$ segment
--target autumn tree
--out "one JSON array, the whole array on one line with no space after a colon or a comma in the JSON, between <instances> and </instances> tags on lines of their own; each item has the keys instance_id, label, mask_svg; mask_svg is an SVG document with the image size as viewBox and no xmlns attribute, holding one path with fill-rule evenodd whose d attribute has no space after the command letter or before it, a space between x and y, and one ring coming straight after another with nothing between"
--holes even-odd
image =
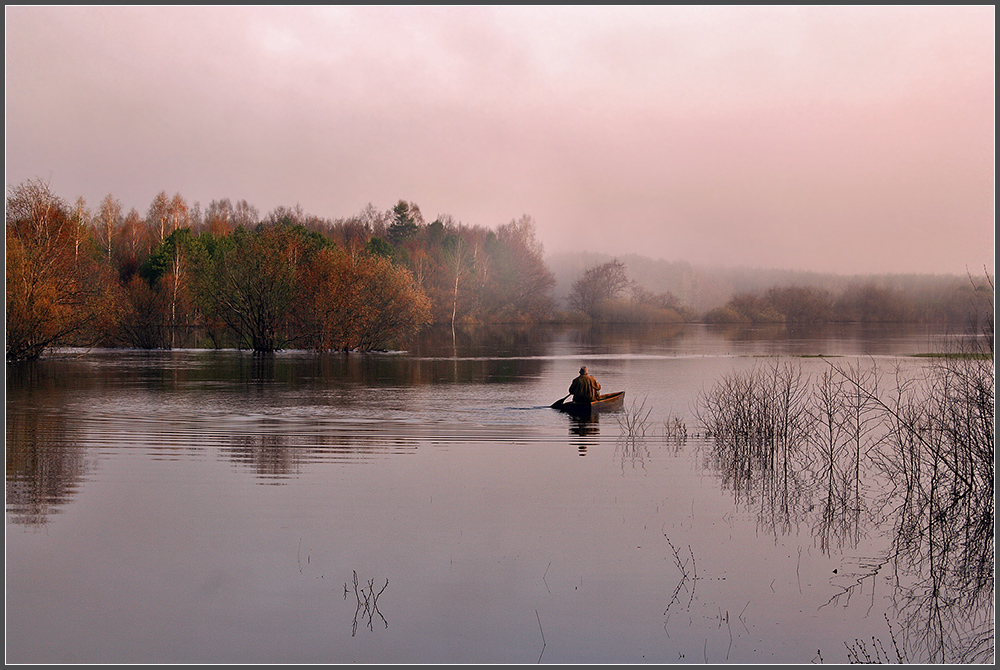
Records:
<instances>
[{"instance_id":1,"label":"autumn tree","mask_svg":"<svg viewBox=\"0 0 1000 670\"><path fill-rule=\"evenodd\" d=\"M305 335L303 344L317 350L350 351L368 351L383 348L415 333L430 321L430 306L426 296L407 269L395 265L385 256L367 254L352 256L335 247L326 247L319 250L302 269L300 276L301 296L292 310L298 330Z\"/></svg>"},{"instance_id":2,"label":"autumn tree","mask_svg":"<svg viewBox=\"0 0 1000 670\"><path fill-rule=\"evenodd\" d=\"M274 227L263 225L251 232L239 227L231 235L219 240L217 246L208 252L207 259L199 273L198 295L206 313L220 320L234 336L238 346L258 352L272 352L288 345L296 337L289 327L290 312L299 295L299 265L326 243L321 237L309 234L301 227Z\"/></svg>"},{"instance_id":3,"label":"autumn tree","mask_svg":"<svg viewBox=\"0 0 1000 670\"><path fill-rule=\"evenodd\" d=\"M305 211L298 203L293 207L283 206L279 206L274 209L264 218L263 223L268 226L275 227L283 226L286 227L292 227L304 224L307 218Z\"/></svg>"},{"instance_id":4,"label":"autumn tree","mask_svg":"<svg viewBox=\"0 0 1000 670\"><path fill-rule=\"evenodd\" d=\"M258 224L260 220L260 214L257 208L251 205L244 199L239 199L232 208L232 221L238 227L250 228Z\"/></svg>"},{"instance_id":5,"label":"autumn tree","mask_svg":"<svg viewBox=\"0 0 1000 670\"><path fill-rule=\"evenodd\" d=\"M753 323L784 323L785 318L766 297L762 297L748 292L742 292L732 297L727 305L737 313L744 316L749 321Z\"/></svg>"},{"instance_id":6,"label":"autumn tree","mask_svg":"<svg viewBox=\"0 0 1000 670\"><path fill-rule=\"evenodd\" d=\"M356 216L357 220L374 236L387 237L388 228L393 217L393 210L382 210L376 207L372 203L368 203Z\"/></svg>"},{"instance_id":7,"label":"autumn tree","mask_svg":"<svg viewBox=\"0 0 1000 670\"><path fill-rule=\"evenodd\" d=\"M410 251L401 259L393 253L390 257L398 263L405 262L418 284L430 300L433 322L454 324L463 319L472 318L475 305L479 302L481 285L474 278L476 264L485 257L479 232L454 221L449 215L441 215L431 223L421 227L416 235L405 244Z\"/></svg>"},{"instance_id":8,"label":"autumn tree","mask_svg":"<svg viewBox=\"0 0 1000 670\"><path fill-rule=\"evenodd\" d=\"M749 292L741 292L731 297L724 306L709 311L704 318L706 322L713 323L781 323L785 321L784 315L777 311L767 299Z\"/></svg>"},{"instance_id":9,"label":"autumn tree","mask_svg":"<svg viewBox=\"0 0 1000 670\"><path fill-rule=\"evenodd\" d=\"M595 266L585 271L583 275L572 284L568 299L570 307L582 312L592 319L599 320L602 314L602 309L607 303L620 297L633 284L627 275L626 266L620 260L615 260Z\"/></svg>"},{"instance_id":10,"label":"autumn tree","mask_svg":"<svg viewBox=\"0 0 1000 670\"><path fill-rule=\"evenodd\" d=\"M910 303L900 291L887 287L880 286L871 281L848 286L834 303L833 308L836 319L842 321L872 323L888 323L905 322L911 320L913 311Z\"/></svg>"},{"instance_id":11,"label":"autumn tree","mask_svg":"<svg viewBox=\"0 0 1000 670\"><path fill-rule=\"evenodd\" d=\"M786 287L773 287L766 292L766 299L777 312L783 315L785 320L790 323L817 323L829 321L832 311L833 299L828 291L811 287L793 286Z\"/></svg>"},{"instance_id":12,"label":"autumn tree","mask_svg":"<svg viewBox=\"0 0 1000 670\"><path fill-rule=\"evenodd\" d=\"M84 249L85 244L93 242L91 234L92 214L88 207L83 197L78 197L76 200L72 209L71 220L73 229L74 247L74 257L79 259L80 254Z\"/></svg>"},{"instance_id":13,"label":"autumn tree","mask_svg":"<svg viewBox=\"0 0 1000 670\"><path fill-rule=\"evenodd\" d=\"M6 358L8 362L36 359L49 347L68 340L70 336L94 338L96 333L109 325L105 321L110 318L108 276L94 260L93 247L86 228L65 203L50 191L48 184L33 179L12 188L8 192L6 214Z\"/></svg>"},{"instance_id":14,"label":"autumn tree","mask_svg":"<svg viewBox=\"0 0 1000 670\"><path fill-rule=\"evenodd\" d=\"M352 279L357 289L356 311L352 314L351 347L362 351L376 350L415 333L430 321L430 307L425 294L415 282L411 274L404 268L394 266L383 257L361 258L353 269Z\"/></svg>"},{"instance_id":15,"label":"autumn tree","mask_svg":"<svg viewBox=\"0 0 1000 670\"><path fill-rule=\"evenodd\" d=\"M455 221L448 215L441 215L430 224L422 227L418 235L410 244L413 249L407 260L408 265L431 301L433 322L438 323L480 322L499 315L486 306L490 301L487 284L493 260L486 247L496 243L496 233L479 226L469 226Z\"/></svg>"},{"instance_id":16,"label":"autumn tree","mask_svg":"<svg viewBox=\"0 0 1000 670\"><path fill-rule=\"evenodd\" d=\"M142 299L135 304L138 310L140 305L164 311L158 318L154 315L138 314L138 322L163 323L157 329L166 332L168 337L156 347L177 347L178 333L182 326L189 325L194 321L195 303L194 298L197 268L205 266L207 255L204 238L195 238L189 228L185 227L172 231L140 266L139 275L153 292L159 295L159 301L144 300L145 292L131 283L127 285L129 295ZM156 341L151 338L143 338L143 341Z\"/></svg>"},{"instance_id":17,"label":"autumn tree","mask_svg":"<svg viewBox=\"0 0 1000 670\"><path fill-rule=\"evenodd\" d=\"M124 222L123 209L122 204L109 193L100 203L96 217L93 222L95 235L106 255L107 264L111 265L116 238Z\"/></svg>"},{"instance_id":18,"label":"autumn tree","mask_svg":"<svg viewBox=\"0 0 1000 670\"><path fill-rule=\"evenodd\" d=\"M168 204L167 213L167 220L170 234L171 233L182 228L188 228L190 225L190 209L185 199L177 192L171 199Z\"/></svg>"},{"instance_id":19,"label":"autumn tree","mask_svg":"<svg viewBox=\"0 0 1000 670\"><path fill-rule=\"evenodd\" d=\"M530 216L525 215L498 228L494 243L489 246L492 258L492 272L488 283L489 297L493 321L534 321L544 319L550 316L555 304L550 293L556 282L553 274L544 262L542 245L535 236L535 225Z\"/></svg>"},{"instance_id":20,"label":"autumn tree","mask_svg":"<svg viewBox=\"0 0 1000 670\"><path fill-rule=\"evenodd\" d=\"M133 207L124 217L120 231L114 244L113 253L113 264L121 282L125 284L137 273L141 264L153 247L153 240L145 223L138 211Z\"/></svg>"},{"instance_id":21,"label":"autumn tree","mask_svg":"<svg viewBox=\"0 0 1000 670\"><path fill-rule=\"evenodd\" d=\"M333 221L329 228L329 235L334 242L348 254L355 257L362 253L368 241L372 236L372 232L370 226L357 217L346 218Z\"/></svg>"},{"instance_id":22,"label":"autumn tree","mask_svg":"<svg viewBox=\"0 0 1000 670\"><path fill-rule=\"evenodd\" d=\"M170 200L165 191L160 191L154 198L147 211L146 221L152 230L156 231L156 242L159 243L167 235L170 218Z\"/></svg>"},{"instance_id":23,"label":"autumn tree","mask_svg":"<svg viewBox=\"0 0 1000 670\"><path fill-rule=\"evenodd\" d=\"M681 303L680 299L669 292L656 293L634 282L630 288L630 302L619 310L619 322L642 323L676 323L694 320L694 312Z\"/></svg>"},{"instance_id":24,"label":"autumn tree","mask_svg":"<svg viewBox=\"0 0 1000 670\"><path fill-rule=\"evenodd\" d=\"M259 211L244 199L238 200L235 204L228 198L210 201L204 212L200 215L201 227L216 236L227 235L237 228L253 229L261 220Z\"/></svg>"},{"instance_id":25,"label":"autumn tree","mask_svg":"<svg viewBox=\"0 0 1000 670\"><path fill-rule=\"evenodd\" d=\"M117 327L108 335L107 343L114 346L123 346L142 349L167 349L170 343L170 330L166 316L168 308L166 302L166 293L149 284L147 280L138 275L133 275L121 286L119 298L116 303Z\"/></svg>"}]
</instances>

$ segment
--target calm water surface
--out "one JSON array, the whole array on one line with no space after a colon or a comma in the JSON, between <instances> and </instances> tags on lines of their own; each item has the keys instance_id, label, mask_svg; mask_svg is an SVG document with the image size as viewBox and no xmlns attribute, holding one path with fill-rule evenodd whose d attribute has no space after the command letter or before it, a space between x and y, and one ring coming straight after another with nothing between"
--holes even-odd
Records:
<instances>
[{"instance_id":1,"label":"calm water surface","mask_svg":"<svg viewBox=\"0 0 1000 670\"><path fill-rule=\"evenodd\" d=\"M687 327L636 331L526 330L431 335L408 351L370 355L322 355L292 350L263 358L236 351L68 351L7 371L6 597L8 663L232 662L791 663L846 662L845 644L877 637L888 645L896 576L871 570L887 543L884 528L864 526L845 533L822 531L808 505L776 514L770 501L736 493L707 456L694 409L699 393L727 374L769 361L789 360L813 373L837 361L866 361L917 372L926 364L909 355L943 349L942 333L904 330L724 331ZM629 408L649 412L642 434L629 436L615 414L582 423L547 407L563 395L581 363L588 365L606 391L625 390Z\"/></svg>"}]
</instances>

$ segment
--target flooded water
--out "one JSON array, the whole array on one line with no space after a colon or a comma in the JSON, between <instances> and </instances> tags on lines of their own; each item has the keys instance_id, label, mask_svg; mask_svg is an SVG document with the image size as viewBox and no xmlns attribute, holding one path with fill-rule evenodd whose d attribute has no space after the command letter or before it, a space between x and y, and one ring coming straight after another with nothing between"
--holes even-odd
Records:
<instances>
[{"instance_id":1,"label":"flooded water","mask_svg":"<svg viewBox=\"0 0 1000 670\"><path fill-rule=\"evenodd\" d=\"M944 334L922 329L715 330L690 326L633 330L532 329L431 334L407 352L349 355L286 351L267 358L236 351L68 351L7 371L6 524L7 661L13 663L843 663L861 639L871 652L876 638L892 653L891 633L901 634L898 570L881 569L892 529L875 520L843 525L823 523L810 495L783 502L739 490L711 454L711 440L701 434L696 406L699 395L725 375L773 361L790 361L812 375L837 362L864 362L915 375L928 363L911 355L945 349ZM625 390L626 416L643 420L630 431L621 413L580 421L547 407L564 396L580 365L587 365L606 391Z\"/></svg>"}]
</instances>

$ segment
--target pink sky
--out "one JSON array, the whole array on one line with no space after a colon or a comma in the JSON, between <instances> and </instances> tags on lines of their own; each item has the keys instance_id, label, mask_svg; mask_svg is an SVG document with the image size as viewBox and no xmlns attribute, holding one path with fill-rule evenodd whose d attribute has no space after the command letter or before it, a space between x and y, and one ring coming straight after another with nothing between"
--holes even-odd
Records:
<instances>
[{"instance_id":1,"label":"pink sky","mask_svg":"<svg viewBox=\"0 0 1000 670\"><path fill-rule=\"evenodd\" d=\"M82 7L6 6L6 184L40 177L68 202L82 195L93 208L108 193L143 213L160 190L206 206L212 199L245 199L264 213L284 204L327 218L350 217L370 203L385 210L401 199L417 202L428 221L444 213L464 223L495 227L528 213L548 254L579 250L630 253L708 266L743 266L855 273L912 272L978 274L994 265L995 11L994 6L770 7Z\"/></svg>"}]
</instances>

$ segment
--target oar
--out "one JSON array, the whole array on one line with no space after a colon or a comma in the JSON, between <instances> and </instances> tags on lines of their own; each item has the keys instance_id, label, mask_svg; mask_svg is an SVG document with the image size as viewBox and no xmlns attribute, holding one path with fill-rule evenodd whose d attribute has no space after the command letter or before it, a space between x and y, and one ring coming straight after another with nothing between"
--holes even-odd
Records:
<instances>
[{"instance_id":1,"label":"oar","mask_svg":"<svg viewBox=\"0 0 1000 670\"><path fill-rule=\"evenodd\" d=\"M560 406L564 403L566 399L570 397L571 394L572 393L568 394L563 398L550 405L550 408L556 408Z\"/></svg>"}]
</instances>

